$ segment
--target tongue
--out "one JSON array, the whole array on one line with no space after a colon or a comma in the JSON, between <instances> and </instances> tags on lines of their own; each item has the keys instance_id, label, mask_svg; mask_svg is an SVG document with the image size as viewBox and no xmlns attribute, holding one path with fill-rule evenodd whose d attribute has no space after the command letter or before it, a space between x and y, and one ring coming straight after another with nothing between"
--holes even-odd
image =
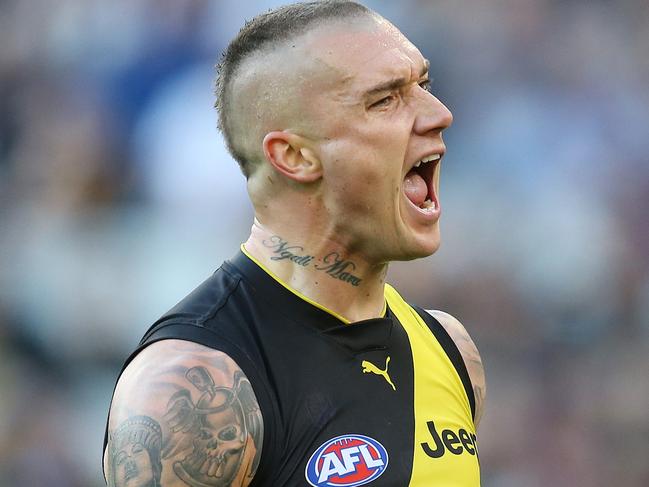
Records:
<instances>
[{"instance_id":1,"label":"tongue","mask_svg":"<svg viewBox=\"0 0 649 487\"><path fill-rule=\"evenodd\" d=\"M419 207L423 204L427 197L428 189L424 180L415 170L411 170L406 176L404 180L404 191L407 197L414 205Z\"/></svg>"}]
</instances>

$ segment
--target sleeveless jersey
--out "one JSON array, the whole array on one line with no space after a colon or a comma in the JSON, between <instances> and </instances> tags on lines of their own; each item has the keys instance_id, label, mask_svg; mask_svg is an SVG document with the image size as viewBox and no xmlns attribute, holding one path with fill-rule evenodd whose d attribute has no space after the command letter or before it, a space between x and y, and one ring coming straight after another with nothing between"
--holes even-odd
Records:
<instances>
[{"instance_id":1,"label":"sleeveless jersey","mask_svg":"<svg viewBox=\"0 0 649 487\"><path fill-rule=\"evenodd\" d=\"M474 422L475 404L470 380L460 352L441 324L423 310L410 305L388 284L385 289L386 307L384 317L350 323L288 287L249 255L242 251L225 263L199 287L151 327L125 365L143 348L156 341L166 339L189 340L224 352L234 360L250 380L262 412L264 431L261 458L252 486L349 486L475 487L480 485L478 453Z\"/></svg>"}]
</instances>

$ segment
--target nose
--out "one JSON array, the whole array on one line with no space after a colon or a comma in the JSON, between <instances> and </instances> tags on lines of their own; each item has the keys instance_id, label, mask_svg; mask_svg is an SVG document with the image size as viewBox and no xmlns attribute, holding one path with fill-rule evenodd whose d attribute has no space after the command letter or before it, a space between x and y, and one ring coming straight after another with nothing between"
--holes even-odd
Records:
<instances>
[{"instance_id":1,"label":"nose","mask_svg":"<svg viewBox=\"0 0 649 487\"><path fill-rule=\"evenodd\" d=\"M421 102L419 112L414 125L413 130L419 135L424 135L430 132L440 133L451 125L453 121L453 116L449 109L438 99L430 93L426 93L426 100Z\"/></svg>"}]
</instances>

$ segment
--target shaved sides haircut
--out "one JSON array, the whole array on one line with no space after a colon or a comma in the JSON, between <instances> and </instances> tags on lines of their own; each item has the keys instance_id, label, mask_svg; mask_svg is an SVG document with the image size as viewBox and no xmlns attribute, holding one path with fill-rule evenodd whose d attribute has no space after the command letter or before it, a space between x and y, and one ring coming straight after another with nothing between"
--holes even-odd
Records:
<instances>
[{"instance_id":1,"label":"shaved sides haircut","mask_svg":"<svg viewBox=\"0 0 649 487\"><path fill-rule=\"evenodd\" d=\"M216 106L219 117L218 125L225 139L228 149L239 165L246 178L250 177L255 156L247 147L245 138L249 135L238 133L234 118L243 111L243 107L233 103L233 82L237 77L239 69L245 61L262 52L269 52L290 40L294 39L329 21L342 20L358 17L376 15L370 9L353 1L341 0L324 0L292 4L271 10L248 21L224 51L221 61L217 66L218 74L216 85ZM255 103L257 100L246 100L246 103ZM251 126L244 121L240 126ZM253 131L249 136L256 136Z\"/></svg>"}]
</instances>

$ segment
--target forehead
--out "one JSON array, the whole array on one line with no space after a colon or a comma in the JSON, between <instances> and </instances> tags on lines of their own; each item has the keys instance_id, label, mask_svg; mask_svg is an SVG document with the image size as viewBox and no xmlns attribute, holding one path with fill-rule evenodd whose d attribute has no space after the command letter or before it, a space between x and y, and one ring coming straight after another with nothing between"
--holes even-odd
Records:
<instances>
[{"instance_id":1,"label":"forehead","mask_svg":"<svg viewBox=\"0 0 649 487\"><path fill-rule=\"evenodd\" d=\"M317 74L329 88L343 90L352 93L371 86L377 82L396 77L402 77L414 79L419 78L425 62L421 53L397 28L383 18L374 18L369 21L354 24L346 23L336 24L316 30L308 38L304 46L315 62L324 68Z\"/></svg>"}]
</instances>

